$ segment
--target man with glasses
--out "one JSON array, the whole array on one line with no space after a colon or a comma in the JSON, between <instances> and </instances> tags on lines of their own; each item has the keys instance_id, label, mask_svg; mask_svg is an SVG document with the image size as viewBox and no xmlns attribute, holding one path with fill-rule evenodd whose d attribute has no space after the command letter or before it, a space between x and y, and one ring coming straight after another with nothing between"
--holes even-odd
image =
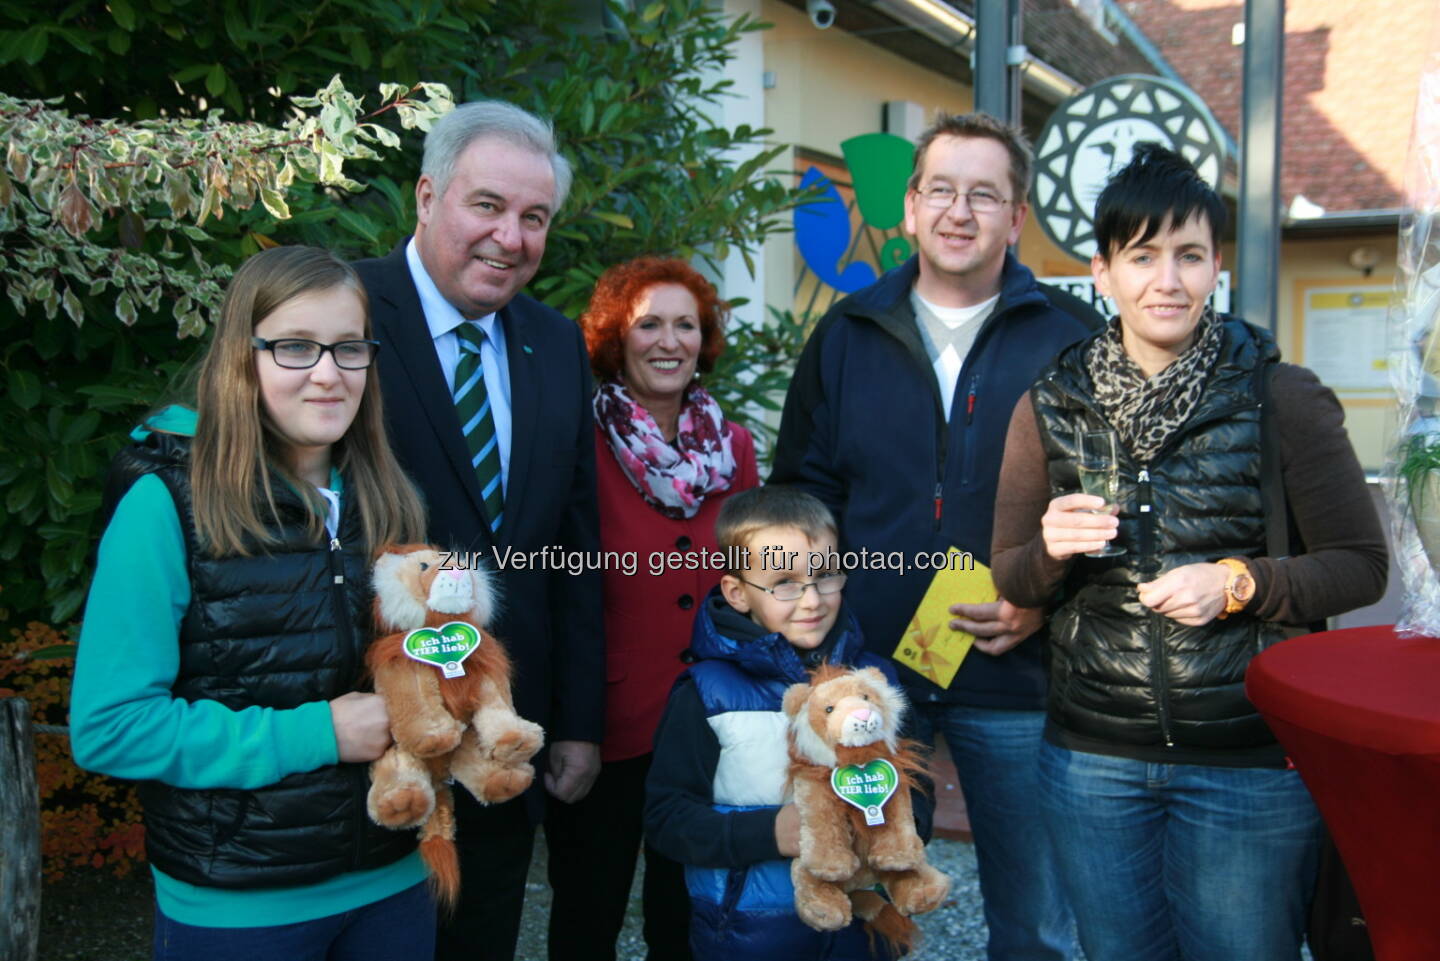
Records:
<instances>
[{"instance_id":1,"label":"man with glasses","mask_svg":"<svg viewBox=\"0 0 1440 961\"><path fill-rule=\"evenodd\" d=\"M1008 249L1019 240L1027 209L1032 154L1022 132L982 113L942 117L919 138L905 202L905 227L920 251L909 261L834 306L822 319L805 347L787 396L771 483L795 483L814 493L836 513L845 550L869 550L911 558L956 547L988 566L998 474L1010 416L1017 401L1054 354L1103 322L1079 300L1041 286ZM1003 599L989 604L955 604L951 626L978 638L948 688L899 665L922 734L942 733L958 770L974 836L989 933L989 961L1068 961L1075 953L1070 913L1063 901L1036 804L1036 759L1044 722L1041 611L1016 608ZM929 571L886 569L852 571L846 593L870 650L887 657L893 653L930 582Z\"/></svg>"},{"instance_id":2,"label":"man with glasses","mask_svg":"<svg viewBox=\"0 0 1440 961\"><path fill-rule=\"evenodd\" d=\"M551 550L599 552L589 360L578 326L521 291L538 270L552 219L564 201L571 179L570 164L557 152L550 124L509 103L490 101L460 105L428 131L416 194L417 220L414 236L385 257L356 264L369 295L375 331L385 350L378 367L390 436L398 458L425 495L431 541L472 559L483 558L502 581L500 611L491 627L513 658L516 712L545 727L548 751L536 760L545 793L568 804L585 796L599 771L605 672L599 574L565 572L497 561ZM458 906L441 920L436 955L442 961L508 960L514 954L535 828L544 814L544 796L538 784L516 801L484 808L464 791L455 792L462 885Z\"/></svg>"}]
</instances>

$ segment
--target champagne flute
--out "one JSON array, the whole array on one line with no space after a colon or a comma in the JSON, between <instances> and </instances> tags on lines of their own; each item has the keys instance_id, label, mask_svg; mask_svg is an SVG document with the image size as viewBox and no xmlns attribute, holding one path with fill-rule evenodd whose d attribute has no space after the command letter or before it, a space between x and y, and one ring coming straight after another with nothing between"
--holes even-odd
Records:
<instances>
[{"instance_id":1,"label":"champagne flute","mask_svg":"<svg viewBox=\"0 0 1440 961\"><path fill-rule=\"evenodd\" d=\"M1116 434L1110 430L1084 431L1079 437L1079 461L1077 468L1082 492L1103 498L1106 502L1106 508L1091 513L1110 513L1118 500L1119 485L1118 446ZM1106 557L1126 554L1125 548L1110 542L1102 550L1085 553L1089 557Z\"/></svg>"}]
</instances>

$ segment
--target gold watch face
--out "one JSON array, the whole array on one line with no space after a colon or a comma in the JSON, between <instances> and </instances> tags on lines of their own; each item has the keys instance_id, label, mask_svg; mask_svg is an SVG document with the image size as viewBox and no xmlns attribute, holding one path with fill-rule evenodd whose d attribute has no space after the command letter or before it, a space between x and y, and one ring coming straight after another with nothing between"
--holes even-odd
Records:
<instances>
[{"instance_id":1,"label":"gold watch face","mask_svg":"<svg viewBox=\"0 0 1440 961\"><path fill-rule=\"evenodd\" d=\"M1238 601L1244 603L1249 601L1253 595L1255 586L1253 578L1249 573L1241 573L1234 577L1229 586L1229 593Z\"/></svg>"}]
</instances>

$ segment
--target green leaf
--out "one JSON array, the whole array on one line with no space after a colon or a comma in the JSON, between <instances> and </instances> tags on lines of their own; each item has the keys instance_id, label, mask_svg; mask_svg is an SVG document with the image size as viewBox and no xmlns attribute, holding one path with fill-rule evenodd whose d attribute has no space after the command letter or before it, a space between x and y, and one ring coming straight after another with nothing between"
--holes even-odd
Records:
<instances>
[{"instance_id":1,"label":"green leaf","mask_svg":"<svg viewBox=\"0 0 1440 961\"><path fill-rule=\"evenodd\" d=\"M8 380L9 394L12 402L22 410L29 410L34 408L41 398L41 384L38 377L30 371L18 368L12 368L9 372Z\"/></svg>"},{"instance_id":2,"label":"green leaf","mask_svg":"<svg viewBox=\"0 0 1440 961\"><path fill-rule=\"evenodd\" d=\"M212 96L220 96L224 91L227 84L227 78L225 70L219 63L214 63L206 74L205 84L207 92Z\"/></svg>"},{"instance_id":3,"label":"green leaf","mask_svg":"<svg viewBox=\"0 0 1440 961\"><path fill-rule=\"evenodd\" d=\"M85 587L72 587L59 594L53 604L50 614L50 620L56 623L62 623L73 617L83 603L87 593Z\"/></svg>"},{"instance_id":4,"label":"green leaf","mask_svg":"<svg viewBox=\"0 0 1440 961\"><path fill-rule=\"evenodd\" d=\"M74 642L50 645L25 653L25 660L42 662L75 658L79 646Z\"/></svg>"},{"instance_id":5,"label":"green leaf","mask_svg":"<svg viewBox=\"0 0 1440 961\"><path fill-rule=\"evenodd\" d=\"M76 388L76 393L90 397L97 405L107 408L145 403L148 391L142 387L129 387L107 384L95 384Z\"/></svg>"},{"instance_id":6,"label":"green leaf","mask_svg":"<svg viewBox=\"0 0 1440 961\"><path fill-rule=\"evenodd\" d=\"M642 15L642 22L649 23L657 19L664 13L666 5L665 0L654 0L645 10Z\"/></svg>"},{"instance_id":7,"label":"green leaf","mask_svg":"<svg viewBox=\"0 0 1440 961\"><path fill-rule=\"evenodd\" d=\"M80 302L71 289L67 286L62 296L62 306L73 322L78 326L82 325L84 318L83 309Z\"/></svg>"},{"instance_id":8,"label":"green leaf","mask_svg":"<svg viewBox=\"0 0 1440 961\"><path fill-rule=\"evenodd\" d=\"M623 102L615 102L607 106L601 116L598 127L599 133L606 133L620 112L625 106Z\"/></svg>"},{"instance_id":9,"label":"green leaf","mask_svg":"<svg viewBox=\"0 0 1440 961\"><path fill-rule=\"evenodd\" d=\"M366 40L363 32L357 31L351 34L349 45L349 53L353 62L362 69L369 69L372 62L372 56L370 47Z\"/></svg>"},{"instance_id":10,"label":"green leaf","mask_svg":"<svg viewBox=\"0 0 1440 961\"><path fill-rule=\"evenodd\" d=\"M380 238L377 226L368 219L348 208L341 208L335 216L338 221L371 244L377 243Z\"/></svg>"},{"instance_id":11,"label":"green leaf","mask_svg":"<svg viewBox=\"0 0 1440 961\"><path fill-rule=\"evenodd\" d=\"M109 0L108 6L112 16L119 27L126 32L134 31L136 24L136 16L133 8L128 0Z\"/></svg>"},{"instance_id":12,"label":"green leaf","mask_svg":"<svg viewBox=\"0 0 1440 961\"><path fill-rule=\"evenodd\" d=\"M6 498L6 510L12 515L20 513L30 506L39 490L40 480L38 474L32 473L11 486Z\"/></svg>"},{"instance_id":13,"label":"green leaf","mask_svg":"<svg viewBox=\"0 0 1440 961\"><path fill-rule=\"evenodd\" d=\"M266 210L277 220L287 220L290 216L290 210L284 199L284 195L281 191L268 187L262 186L259 191L261 201Z\"/></svg>"},{"instance_id":14,"label":"green leaf","mask_svg":"<svg viewBox=\"0 0 1440 961\"><path fill-rule=\"evenodd\" d=\"M634 230L634 223L631 218L617 212L607 211L591 211L591 216L608 223L626 230Z\"/></svg>"},{"instance_id":15,"label":"green leaf","mask_svg":"<svg viewBox=\"0 0 1440 961\"><path fill-rule=\"evenodd\" d=\"M179 84L184 84L190 82L203 76L213 68L208 64L195 64L178 71L171 75L171 79Z\"/></svg>"},{"instance_id":16,"label":"green leaf","mask_svg":"<svg viewBox=\"0 0 1440 961\"><path fill-rule=\"evenodd\" d=\"M39 63L48 48L49 34L46 25L36 25L24 32L19 41L18 50L20 58L28 65L33 66Z\"/></svg>"},{"instance_id":17,"label":"green leaf","mask_svg":"<svg viewBox=\"0 0 1440 961\"><path fill-rule=\"evenodd\" d=\"M99 424L100 416L97 412L90 410L82 413L66 426L61 437L61 442L68 445L79 443L90 438Z\"/></svg>"},{"instance_id":18,"label":"green leaf","mask_svg":"<svg viewBox=\"0 0 1440 961\"><path fill-rule=\"evenodd\" d=\"M247 46L251 38L252 32L247 27L241 16L239 8L240 4L234 2L225 4L226 8L224 20L227 35L235 46L242 49Z\"/></svg>"}]
</instances>

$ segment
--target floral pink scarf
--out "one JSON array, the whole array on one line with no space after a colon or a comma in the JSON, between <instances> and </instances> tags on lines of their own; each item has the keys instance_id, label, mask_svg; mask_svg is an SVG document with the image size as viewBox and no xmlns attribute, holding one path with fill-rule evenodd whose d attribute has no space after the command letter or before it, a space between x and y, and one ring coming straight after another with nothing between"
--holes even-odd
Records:
<instances>
[{"instance_id":1,"label":"floral pink scarf","mask_svg":"<svg viewBox=\"0 0 1440 961\"><path fill-rule=\"evenodd\" d=\"M601 384L593 400L594 416L623 472L650 505L669 518L690 518L697 513L708 495L729 489L736 471L731 435L716 401L698 384L690 384L682 401L675 444L668 443L648 410L634 400L618 379Z\"/></svg>"}]
</instances>

